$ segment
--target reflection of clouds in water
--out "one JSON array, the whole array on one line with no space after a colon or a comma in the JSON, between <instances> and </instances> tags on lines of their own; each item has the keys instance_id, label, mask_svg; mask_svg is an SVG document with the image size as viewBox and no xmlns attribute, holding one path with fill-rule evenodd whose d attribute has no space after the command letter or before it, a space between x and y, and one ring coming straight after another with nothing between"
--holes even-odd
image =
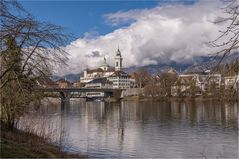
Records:
<instances>
[{"instance_id":1,"label":"reflection of clouds in water","mask_svg":"<svg viewBox=\"0 0 239 159\"><path fill-rule=\"evenodd\" d=\"M208 102L180 103L175 102L169 103L147 102L126 102L118 103L88 102L72 101L66 107L62 116L62 123L69 135L65 140L66 146L71 146L71 150L84 152L96 157L143 157L147 158L160 157L201 157L199 152L203 152L208 157L217 157L220 151L226 157L235 157L237 153L237 105ZM52 119L59 122L59 113L57 116L58 109L50 109L54 115ZM43 108L49 112L49 109Z\"/></svg>"}]
</instances>

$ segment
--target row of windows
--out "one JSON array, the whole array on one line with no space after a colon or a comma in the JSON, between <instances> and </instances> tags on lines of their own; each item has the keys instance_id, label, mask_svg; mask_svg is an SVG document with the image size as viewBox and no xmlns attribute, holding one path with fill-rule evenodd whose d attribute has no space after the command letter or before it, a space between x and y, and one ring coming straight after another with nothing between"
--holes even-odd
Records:
<instances>
[{"instance_id":1,"label":"row of windows","mask_svg":"<svg viewBox=\"0 0 239 159\"><path fill-rule=\"evenodd\" d=\"M130 85L130 83L113 83L114 86L123 85Z\"/></svg>"},{"instance_id":2,"label":"row of windows","mask_svg":"<svg viewBox=\"0 0 239 159\"><path fill-rule=\"evenodd\" d=\"M113 82L131 82L128 80L110 80Z\"/></svg>"},{"instance_id":3,"label":"row of windows","mask_svg":"<svg viewBox=\"0 0 239 159\"><path fill-rule=\"evenodd\" d=\"M121 78L117 77L109 77L109 79L130 79L127 77L119 77Z\"/></svg>"}]
</instances>

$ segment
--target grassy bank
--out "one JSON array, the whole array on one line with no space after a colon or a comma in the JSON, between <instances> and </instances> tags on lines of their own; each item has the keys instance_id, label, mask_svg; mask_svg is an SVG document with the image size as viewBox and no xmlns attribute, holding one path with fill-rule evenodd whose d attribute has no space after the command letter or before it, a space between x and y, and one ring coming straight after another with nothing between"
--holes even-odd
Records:
<instances>
[{"instance_id":1,"label":"grassy bank","mask_svg":"<svg viewBox=\"0 0 239 159\"><path fill-rule=\"evenodd\" d=\"M126 101L229 101L227 102L234 101L238 101L238 98L234 97L225 97L209 96L201 96L189 97L191 96L183 97L154 97L138 96L127 96L129 97L125 97L121 100Z\"/></svg>"},{"instance_id":2,"label":"grassy bank","mask_svg":"<svg viewBox=\"0 0 239 159\"><path fill-rule=\"evenodd\" d=\"M127 96L122 99L124 101L136 101L140 100L140 97L138 96Z\"/></svg>"},{"instance_id":3,"label":"grassy bank","mask_svg":"<svg viewBox=\"0 0 239 159\"><path fill-rule=\"evenodd\" d=\"M87 158L87 156L79 154L72 154L64 152L61 151L60 147L59 147L55 145L51 144L44 139L33 134L24 132L16 129L12 130L8 130L2 123L1 126L1 158Z\"/></svg>"},{"instance_id":4,"label":"grassy bank","mask_svg":"<svg viewBox=\"0 0 239 159\"><path fill-rule=\"evenodd\" d=\"M239 100L235 97L224 97L208 96L197 96L195 97L170 97L170 100L177 101L194 101L192 100L199 101L214 101L229 102L235 102Z\"/></svg>"}]
</instances>

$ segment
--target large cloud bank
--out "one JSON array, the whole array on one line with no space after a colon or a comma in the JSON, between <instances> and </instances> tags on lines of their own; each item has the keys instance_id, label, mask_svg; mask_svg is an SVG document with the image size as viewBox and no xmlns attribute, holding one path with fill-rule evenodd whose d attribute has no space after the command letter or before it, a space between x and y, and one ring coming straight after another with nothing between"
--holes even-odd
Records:
<instances>
[{"instance_id":1,"label":"large cloud bank","mask_svg":"<svg viewBox=\"0 0 239 159\"><path fill-rule=\"evenodd\" d=\"M93 68L98 66L102 63L104 55L106 57L109 64L114 65L114 58L116 50L119 47L122 53L124 67L135 66L141 66L151 64L166 63L170 61L175 61L185 63L189 63L193 61L194 57L207 55L212 52L212 48L208 47L208 42L216 38L219 34L219 30L225 27L226 23L214 23L218 18L223 17L220 7L220 2L210 1L199 1L198 3L191 5L181 5L179 4L159 6L151 9L131 10L124 12L108 13L110 14L103 15L107 24L115 26L127 23L130 24L126 27L119 28L108 34L100 36L96 34L86 33L84 38L78 39L64 48L70 54L67 68L61 68L57 70L57 74L78 73L87 68Z\"/></svg>"}]
</instances>

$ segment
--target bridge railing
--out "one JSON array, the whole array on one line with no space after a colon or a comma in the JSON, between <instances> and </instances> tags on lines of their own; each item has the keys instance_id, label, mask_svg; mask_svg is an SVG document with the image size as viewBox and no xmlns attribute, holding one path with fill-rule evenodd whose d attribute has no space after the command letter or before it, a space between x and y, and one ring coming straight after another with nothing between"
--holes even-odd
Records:
<instances>
[{"instance_id":1,"label":"bridge railing","mask_svg":"<svg viewBox=\"0 0 239 159\"><path fill-rule=\"evenodd\" d=\"M126 89L110 88L36 88L37 91L50 92L109 92L122 91Z\"/></svg>"}]
</instances>

